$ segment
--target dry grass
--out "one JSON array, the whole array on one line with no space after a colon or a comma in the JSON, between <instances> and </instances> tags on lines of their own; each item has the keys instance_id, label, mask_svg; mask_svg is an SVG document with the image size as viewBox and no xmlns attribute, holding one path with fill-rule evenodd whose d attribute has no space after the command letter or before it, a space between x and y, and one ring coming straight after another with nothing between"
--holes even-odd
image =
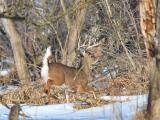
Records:
<instances>
[{"instance_id":1,"label":"dry grass","mask_svg":"<svg viewBox=\"0 0 160 120\"><path fill-rule=\"evenodd\" d=\"M137 112L134 118L134 120L147 120L145 111L139 111L141 112Z\"/></svg>"},{"instance_id":2,"label":"dry grass","mask_svg":"<svg viewBox=\"0 0 160 120\"><path fill-rule=\"evenodd\" d=\"M117 78L113 80L110 81L110 85L108 89L110 95L130 95L143 94L147 92L148 90L148 84L150 83L146 82L138 82L134 80L129 78L124 78L121 77Z\"/></svg>"},{"instance_id":3,"label":"dry grass","mask_svg":"<svg viewBox=\"0 0 160 120\"><path fill-rule=\"evenodd\" d=\"M46 98L42 96L42 92L43 93L41 88L36 88L33 86L22 86L24 87L19 87L18 89L8 92L3 95L3 99L2 99L5 103L9 104L7 103L25 103L40 104L44 104L46 100Z\"/></svg>"},{"instance_id":4,"label":"dry grass","mask_svg":"<svg viewBox=\"0 0 160 120\"><path fill-rule=\"evenodd\" d=\"M112 101L106 101L98 99L100 96L105 95L108 93L110 94L108 95L132 95L146 92L148 88L148 83L138 83L132 79L119 77L113 80L110 80L110 84L109 88L99 91L98 89L93 92L81 94L73 92L69 93L69 102L73 102L76 103L75 106L75 108L80 109L98 106L110 103ZM33 85L25 86L20 87L17 89L13 91L8 92L3 94L2 101L8 104L13 103L17 103L34 104L43 105L47 103L49 104L62 103L66 103L66 99L63 91L59 89L56 88L52 89L52 96L50 102L51 103L48 103L48 99L46 95L43 92L43 87L41 83L37 82Z\"/></svg>"}]
</instances>

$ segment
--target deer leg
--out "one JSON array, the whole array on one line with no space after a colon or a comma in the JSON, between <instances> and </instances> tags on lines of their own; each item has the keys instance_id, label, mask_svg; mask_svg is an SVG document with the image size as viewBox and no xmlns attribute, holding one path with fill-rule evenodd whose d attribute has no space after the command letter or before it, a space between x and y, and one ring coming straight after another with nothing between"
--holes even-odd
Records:
<instances>
[{"instance_id":1,"label":"deer leg","mask_svg":"<svg viewBox=\"0 0 160 120\"><path fill-rule=\"evenodd\" d=\"M44 86L44 92L47 94L48 98L48 104L50 102L50 98L51 94L50 91L51 87L51 83L49 79L46 84Z\"/></svg>"},{"instance_id":2,"label":"deer leg","mask_svg":"<svg viewBox=\"0 0 160 120\"><path fill-rule=\"evenodd\" d=\"M68 102L69 104L69 92L70 92L68 88L65 88L64 91L67 104Z\"/></svg>"}]
</instances>

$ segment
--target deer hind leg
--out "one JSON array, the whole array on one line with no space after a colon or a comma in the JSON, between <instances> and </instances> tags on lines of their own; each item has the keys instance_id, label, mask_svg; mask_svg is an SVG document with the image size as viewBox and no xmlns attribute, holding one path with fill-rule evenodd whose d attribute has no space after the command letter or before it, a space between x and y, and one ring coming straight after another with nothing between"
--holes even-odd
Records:
<instances>
[{"instance_id":1,"label":"deer hind leg","mask_svg":"<svg viewBox=\"0 0 160 120\"><path fill-rule=\"evenodd\" d=\"M44 86L44 92L47 94L48 98L48 104L51 100L50 99L51 94L50 91L52 83L49 79L46 84Z\"/></svg>"}]
</instances>

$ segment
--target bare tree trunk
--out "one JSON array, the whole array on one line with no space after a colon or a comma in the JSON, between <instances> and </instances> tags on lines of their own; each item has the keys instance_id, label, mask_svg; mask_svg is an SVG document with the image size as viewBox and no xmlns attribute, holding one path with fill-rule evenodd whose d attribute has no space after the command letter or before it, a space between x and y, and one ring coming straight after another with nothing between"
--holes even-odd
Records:
<instances>
[{"instance_id":1,"label":"bare tree trunk","mask_svg":"<svg viewBox=\"0 0 160 120\"><path fill-rule=\"evenodd\" d=\"M85 17L87 9L88 4L87 3L85 0L76 0L76 4L77 8L76 10L77 10L75 14L75 18L76 19L72 20L72 23L70 27L69 25L68 31L69 31L67 39L66 38L65 50L63 63L64 63L70 66L72 63L74 59L75 55L75 49L77 41L81 31L82 26L85 20Z\"/></svg>"},{"instance_id":2,"label":"bare tree trunk","mask_svg":"<svg viewBox=\"0 0 160 120\"><path fill-rule=\"evenodd\" d=\"M159 12L160 6L160 1L158 0L142 0L140 3L140 11L141 27L145 42L147 54L149 61L149 69L150 75L149 77L150 81L150 85L148 103L147 110L148 114L148 118L151 120L159 120L160 118L160 78L160 58L159 45L158 41L160 40L160 16Z\"/></svg>"},{"instance_id":3,"label":"bare tree trunk","mask_svg":"<svg viewBox=\"0 0 160 120\"><path fill-rule=\"evenodd\" d=\"M11 19L3 18L1 20L4 27L10 40L13 51L15 62L19 78L22 82L24 84L29 83L29 82L31 79L29 73L27 69L27 64L26 64L24 51L22 47L22 44L20 36L16 30L12 20ZM2 0L1 3L4 3L0 5L0 9L2 12L3 8L3 5L5 5L4 1Z\"/></svg>"},{"instance_id":4,"label":"bare tree trunk","mask_svg":"<svg viewBox=\"0 0 160 120\"><path fill-rule=\"evenodd\" d=\"M64 0L60 0L61 4L62 7L65 14L65 21L67 25L67 27L70 31L71 21L69 17L68 10L67 12L66 6Z\"/></svg>"},{"instance_id":5,"label":"bare tree trunk","mask_svg":"<svg viewBox=\"0 0 160 120\"><path fill-rule=\"evenodd\" d=\"M151 63L154 55L153 54L154 48L153 48L155 43L154 42L153 38L154 38L156 30L155 32L155 8L154 10L155 5L154 1L156 0L143 0L141 1L140 2L140 18L141 30L145 40L144 41L146 48L147 56L150 62L151 60Z\"/></svg>"}]
</instances>

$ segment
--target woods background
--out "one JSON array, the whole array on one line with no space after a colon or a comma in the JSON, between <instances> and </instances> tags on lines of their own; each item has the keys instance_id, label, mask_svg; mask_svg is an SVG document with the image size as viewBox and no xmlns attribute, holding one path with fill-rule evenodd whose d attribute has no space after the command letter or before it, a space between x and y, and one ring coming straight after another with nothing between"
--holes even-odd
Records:
<instances>
[{"instance_id":1,"label":"woods background","mask_svg":"<svg viewBox=\"0 0 160 120\"><path fill-rule=\"evenodd\" d=\"M9 76L0 75L0 84L18 84L25 85L40 79L40 71L45 50L49 45L53 46L54 54L54 61L63 63L67 65L76 67L79 66L78 61L79 60L78 53L80 51L86 51L89 55L88 60L92 78L91 82L96 81L102 81L104 80L111 83L108 87L106 86L106 92L110 95L128 95L148 93L149 77L151 72L147 69L148 65L147 57L151 61L157 54L152 55L149 51L150 49L149 44L156 48L156 42L153 42L153 37L155 36L156 30L155 22L152 23L153 31L149 33L150 37L146 37L142 27L142 22L144 16L140 13L148 9L143 8L144 3L137 0L76 0L5 0L1 0L0 9L1 13L0 14L1 19L0 26L0 53L1 69L9 70ZM158 7L154 7L154 0L147 0L144 2L149 2L152 8L151 13L155 19L155 12ZM113 70L116 71L116 75L111 74ZM155 4L159 5L159 1ZM111 77L107 77L109 73ZM154 53L154 51L150 50Z\"/></svg>"},{"instance_id":2,"label":"woods background","mask_svg":"<svg viewBox=\"0 0 160 120\"><path fill-rule=\"evenodd\" d=\"M18 1L8 0L7 5L7 9L0 15L5 18L11 18L13 25L18 33L22 43L25 54L25 57L29 71L33 71L31 76L34 80L38 75L39 68L41 65L42 59L44 52L48 45L53 45L54 47L56 61L60 61L71 66L73 61L72 59L68 59L70 62L65 63L65 59L66 54L72 53L75 49L75 48L79 50L81 48L86 49L91 53L93 57L101 57L97 63L96 67L100 69L104 69L104 67L118 65L121 70L124 74L128 72L135 72L134 69L142 69L145 63L145 59L141 59L146 57L144 46L144 42L140 30L139 9L138 2L133 0L125 1L75 1L77 2L69 1L49 1L42 0L44 1ZM10 44L9 39L4 28L1 23L1 59L3 60L7 58L13 60L13 51Z\"/></svg>"}]
</instances>

